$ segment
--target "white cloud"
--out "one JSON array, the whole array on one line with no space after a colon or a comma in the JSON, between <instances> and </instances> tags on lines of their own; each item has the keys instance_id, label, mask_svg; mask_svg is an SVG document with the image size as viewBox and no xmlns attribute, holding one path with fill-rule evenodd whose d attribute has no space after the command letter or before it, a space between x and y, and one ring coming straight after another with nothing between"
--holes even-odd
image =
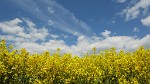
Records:
<instances>
[{"instance_id":1,"label":"white cloud","mask_svg":"<svg viewBox=\"0 0 150 84\"><path fill-rule=\"evenodd\" d=\"M142 11L144 12L145 11L148 10L150 6L150 1L149 0L140 0L140 1L138 1L135 5L131 6L128 7L122 11L122 13L120 14L125 15L126 18L126 20L131 20L131 19L134 19L138 17ZM144 10L144 11L143 11Z\"/></svg>"},{"instance_id":2,"label":"white cloud","mask_svg":"<svg viewBox=\"0 0 150 84\"><path fill-rule=\"evenodd\" d=\"M135 38L136 37L126 36L116 36L108 37L104 39L95 40L91 41L91 39L87 38L84 36L82 36L78 37L77 43L76 45L72 45L71 48L71 50L74 52L72 53L80 56L87 53L88 52L92 52L92 48L95 47L98 49L96 50L103 50L108 49L112 47L114 47L118 50L117 51L124 49L122 50L128 51L132 51L137 49L138 47L143 46L146 48L150 48L150 35L147 35L141 39Z\"/></svg>"},{"instance_id":3,"label":"white cloud","mask_svg":"<svg viewBox=\"0 0 150 84\"><path fill-rule=\"evenodd\" d=\"M150 16L147 17L141 20L142 24L145 26L150 26Z\"/></svg>"},{"instance_id":4,"label":"white cloud","mask_svg":"<svg viewBox=\"0 0 150 84\"><path fill-rule=\"evenodd\" d=\"M63 51L60 52L64 53L69 52L73 54L74 55L83 56L81 55L88 53L86 52L91 52L92 54L92 48L95 47L98 49L96 50L103 50L108 49L112 47L116 47L117 51L121 50L122 49L126 51L131 51L135 50L140 46L144 46L146 48L150 48L150 35L147 35L141 39L133 38L135 37L125 36L115 36L109 37L105 39L96 40L90 41L92 40L84 36L79 36L77 40L76 45L73 45L69 46L62 40L49 40L48 42L44 42L40 44L39 43L29 42L25 42L19 43L21 42L16 42L15 45L18 49L23 47L27 49L29 51L33 53L37 53L42 52L46 50L47 50L53 53L54 52L55 52L57 48L59 48Z\"/></svg>"},{"instance_id":5,"label":"white cloud","mask_svg":"<svg viewBox=\"0 0 150 84\"><path fill-rule=\"evenodd\" d=\"M30 52L33 53L38 53L42 52L46 50L53 52L55 52L57 48L61 48L62 49L62 53L64 53L71 52L70 47L66 45L64 41L62 40L55 40L43 41L49 36L51 36L53 38L57 38L60 36L53 34L49 34L47 29L45 28L36 28L36 26L33 22L28 19L25 18L22 20L18 18L16 18L16 19L8 21L2 22L0 22L0 30L2 30L2 32L6 34L0 34L0 39L5 39L5 40L13 42L13 46L14 45L16 49L25 48ZM22 23L23 21L26 25L27 23L27 27L23 26L25 27L20 26L23 25L18 23ZM41 40L41 43L38 43L37 40ZM19 32L17 32L13 31L15 30ZM19 28L19 30L16 29ZM23 31L18 31L21 30ZM11 27L12 26L14 27Z\"/></svg>"},{"instance_id":6,"label":"white cloud","mask_svg":"<svg viewBox=\"0 0 150 84\"><path fill-rule=\"evenodd\" d=\"M18 18L16 18L16 19L8 21L2 22L0 22L0 30L2 30L2 32L7 34L10 35L20 37L26 39L31 39L33 41L41 40L45 40L47 35L49 35L48 31L47 29L43 27L44 28L36 28L36 25L34 23L27 19L24 19L22 20ZM27 27L23 26L21 26L21 23L24 22L27 24Z\"/></svg>"},{"instance_id":7,"label":"white cloud","mask_svg":"<svg viewBox=\"0 0 150 84\"><path fill-rule=\"evenodd\" d=\"M27 19L24 19L24 20L26 23L28 27L26 27L27 31L25 32L19 32L18 35L19 36L26 38L36 40L34 41L41 40L45 40L46 36L50 35L49 34L48 31L49 30L43 27L44 28L36 28L36 25L34 23ZM26 33L27 32L29 33Z\"/></svg>"},{"instance_id":8,"label":"white cloud","mask_svg":"<svg viewBox=\"0 0 150 84\"><path fill-rule=\"evenodd\" d=\"M15 19L10 21L2 22L0 24L0 30L1 30L5 33L13 34L17 34L19 32L23 32L24 30L25 29L21 27L20 28L19 23L22 23L22 21L18 18Z\"/></svg>"},{"instance_id":9,"label":"white cloud","mask_svg":"<svg viewBox=\"0 0 150 84\"><path fill-rule=\"evenodd\" d=\"M44 46L50 46L46 48L49 49L47 50L53 51L57 49L58 48L60 48L62 52L63 53L67 53L72 52L69 46L66 44L65 43L63 40L49 40L48 42L44 43Z\"/></svg>"},{"instance_id":10,"label":"white cloud","mask_svg":"<svg viewBox=\"0 0 150 84\"><path fill-rule=\"evenodd\" d=\"M29 42L31 40L27 39L24 38L11 35L1 35L0 38L3 39L7 40L8 41L12 41L21 43L24 42Z\"/></svg>"},{"instance_id":11,"label":"white cloud","mask_svg":"<svg viewBox=\"0 0 150 84\"><path fill-rule=\"evenodd\" d=\"M118 3L122 3L126 2L126 0L117 0Z\"/></svg>"},{"instance_id":12,"label":"white cloud","mask_svg":"<svg viewBox=\"0 0 150 84\"><path fill-rule=\"evenodd\" d=\"M110 36L111 32L112 31L105 30L105 31L100 34L104 37L107 38Z\"/></svg>"},{"instance_id":13,"label":"white cloud","mask_svg":"<svg viewBox=\"0 0 150 84\"><path fill-rule=\"evenodd\" d=\"M94 41L97 41L102 39L103 38L95 35L93 35L92 38Z\"/></svg>"},{"instance_id":14,"label":"white cloud","mask_svg":"<svg viewBox=\"0 0 150 84\"><path fill-rule=\"evenodd\" d=\"M15 45L17 48L18 49L22 48L26 48L29 52L34 53L41 53L45 51L50 51L52 53L56 52L56 49L59 48L60 48L62 53L67 53L71 52L69 48L64 42L63 40L49 40L48 42L44 42L40 44L39 43L29 42L25 42L19 43L21 42L16 42Z\"/></svg>"},{"instance_id":15,"label":"white cloud","mask_svg":"<svg viewBox=\"0 0 150 84\"><path fill-rule=\"evenodd\" d=\"M28 42L15 42L14 45L15 43L15 48L19 49L23 48L27 49L28 52L35 53L40 53L46 51L45 47L44 46L37 43L35 43L30 41Z\"/></svg>"},{"instance_id":16,"label":"white cloud","mask_svg":"<svg viewBox=\"0 0 150 84\"><path fill-rule=\"evenodd\" d=\"M61 37L55 34L50 34L50 37L55 39Z\"/></svg>"},{"instance_id":17,"label":"white cloud","mask_svg":"<svg viewBox=\"0 0 150 84\"><path fill-rule=\"evenodd\" d=\"M79 55L79 56L84 54L92 49L90 45L92 44L90 44L91 40L90 42L89 38L86 37L82 35L83 36L79 36L77 40L76 45L74 45L70 46L70 47L73 52L71 52L75 55Z\"/></svg>"},{"instance_id":18,"label":"white cloud","mask_svg":"<svg viewBox=\"0 0 150 84\"><path fill-rule=\"evenodd\" d=\"M139 32L139 28L135 27L133 30L133 32Z\"/></svg>"},{"instance_id":19,"label":"white cloud","mask_svg":"<svg viewBox=\"0 0 150 84\"><path fill-rule=\"evenodd\" d=\"M70 37L70 36L66 34L62 34L61 36L66 39Z\"/></svg>"},{"instance_id":20,"label":"white cloud","mask_svg":"<svg viewBox=\"0 0 150 84\"><path fill-rule=\"evenodd\" d=\"M103 38L99 36L93 35L92 38L87 37L83 35L79 36L78 37L76 44L70 45L70 46L65 43L64 40L53 40L43 41L40 43L33 41L28 38L19 37L15 35L0 35L0 38L3 39L3 38L7 40L8 41L13 41L13 45L14 45L16 49L25 48L30 52L33 53L38 53L48 50L46 51L50 51L51 53L55 52L57 48L60 48L62 53L66 53L69 52L73 54L74 55L82 56L82 55L87 53L88 52L92 53L92 48L95 47L98 49L96 50L103 50L108 49L112 47L116 47L117 51L121 50L122 49L126 51L131 51L135 50L140 46L144 46L146 48L150 48L150 35L146 35L146 36L140 39L130 36L112 36L108 35L111 34L111 31L105 30L106 31L102 32L104 37L108 37L107 38Z\"/></svg>"},{"instance_id":21,"label":"white cloud","mask_svg":"<svg viewBox=\"0 0 150 84\"><path fill-rule=\"evenodd\" d=\"M25 44L21 46L21 43L20 45L21 47L25 47L26 48L30 51L35 52L39 52L47 50L52 52L56 51L56 48L61 48L62 52L63 53L70 52L74 54L72 55L77 55L82 56L82 55L87 53L88 52L92 52L92 48L95 47L97 47L97 50L103 50L108 49L112 47L116 47L117 51L122 50L120 49L124 49L126 51L132 51L138 48L138 47L143 45L144 46L147 48L150 48L149 41L150 43L150 35L149 35L145 36L145 37L141 39L137 39L133 37L127 36L119 36L109 37L105 39L101 40L98 40L94 42L94 41L92 42L88 40L89 39L84 36L82 36L78 37L77 43L76 45L72 45L70 46L66 45L64 41L62 40L51 40L45 43L40 44L34 43L22 43Z\"/></svg>"}]
</instances>

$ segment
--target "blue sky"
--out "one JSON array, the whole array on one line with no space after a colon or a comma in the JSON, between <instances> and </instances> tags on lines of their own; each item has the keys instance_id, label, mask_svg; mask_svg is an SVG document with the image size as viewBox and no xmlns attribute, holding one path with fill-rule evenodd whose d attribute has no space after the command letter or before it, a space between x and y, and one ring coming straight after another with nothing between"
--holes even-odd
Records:
<instances>
[{"instance_id":1,"label":"blue sky","mask_svg":"<svg viewBox=\"0 0 150 84\"><path fill-rule=\"evenodd\" d=\"M10 42L14 45L16 49L25 48L30 52L37 53L43 52L43 51L47 50L52 52L56 51L56 48L61 47L62 53L69 52L73 53L75 55L81 55L91 51L93 47L97 47L98 50L103 50L108 49L112 47L116 47L118 51L122 49L128 51L132 51L136 49L140 46L144 46L146 48L150 48L150 0L0 0L0 39L4 39Z\"/></svg>"}]
</instances>

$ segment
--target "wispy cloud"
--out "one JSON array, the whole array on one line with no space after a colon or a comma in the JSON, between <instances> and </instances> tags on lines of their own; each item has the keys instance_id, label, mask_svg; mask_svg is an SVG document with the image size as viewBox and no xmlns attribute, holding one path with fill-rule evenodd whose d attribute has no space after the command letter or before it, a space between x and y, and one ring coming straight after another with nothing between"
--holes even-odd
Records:
<instances>
[{"instance_id":1,"label":"wispy cloud","mask_svg":"<svg viewBox=\"0 0 150 84\"><path fill-rule=\"evenodd\" d=\"M127 1L128 0L117 0L118 3L123 3Z\"/></svg>"},{"instance_id":2,"label":"wispy cloud","mask_svg":"<svg viewBox=\"0 0 150 84\"><path fill-rule=\"evenodd\" d=\"M141 14L145 15L145 12L149 9L150 5L150 1L148 0L138 0L137 2L136 0L136 4L134 1L134 5L131 5L124 9L121 13L123 15L125 15L125 19L126 21L130 20L135 19ZM131 0L131 2L132 2L132 1Z\"/></svg>"},{"instance_id":3,"label":"wispy cloud","mask_svg":"<svg viewBox=\"0 0 150 84\"><path fill-rule=\"evenodd\" d=\"M61 37L58 35L54 34L50 34L50 37L55 39Z\"/></svg>"},{"instance_id":4,"label":"wispy cloud","mask_svg":"<svg viewBox=\"0 0 150 84\"><path fill-rule=\"evenodd\" d=\"M12 3L19 6L20 10L22 10L27 13L31 15L33 17L37 19L43 23L48 25L50 29L51 27L59 29L65 32L67 32L73 34L75 33L73 32L78 32L80 34L85 34L89 35L91 33L91 29L86 23L79 19L75 17L75 15L58 3L56 1L52 0L18 0L20 1L16 0L12 0L14 1L8 0ZM30 18L29 16L28 18Z\"/></svg>"}]
</instances>

